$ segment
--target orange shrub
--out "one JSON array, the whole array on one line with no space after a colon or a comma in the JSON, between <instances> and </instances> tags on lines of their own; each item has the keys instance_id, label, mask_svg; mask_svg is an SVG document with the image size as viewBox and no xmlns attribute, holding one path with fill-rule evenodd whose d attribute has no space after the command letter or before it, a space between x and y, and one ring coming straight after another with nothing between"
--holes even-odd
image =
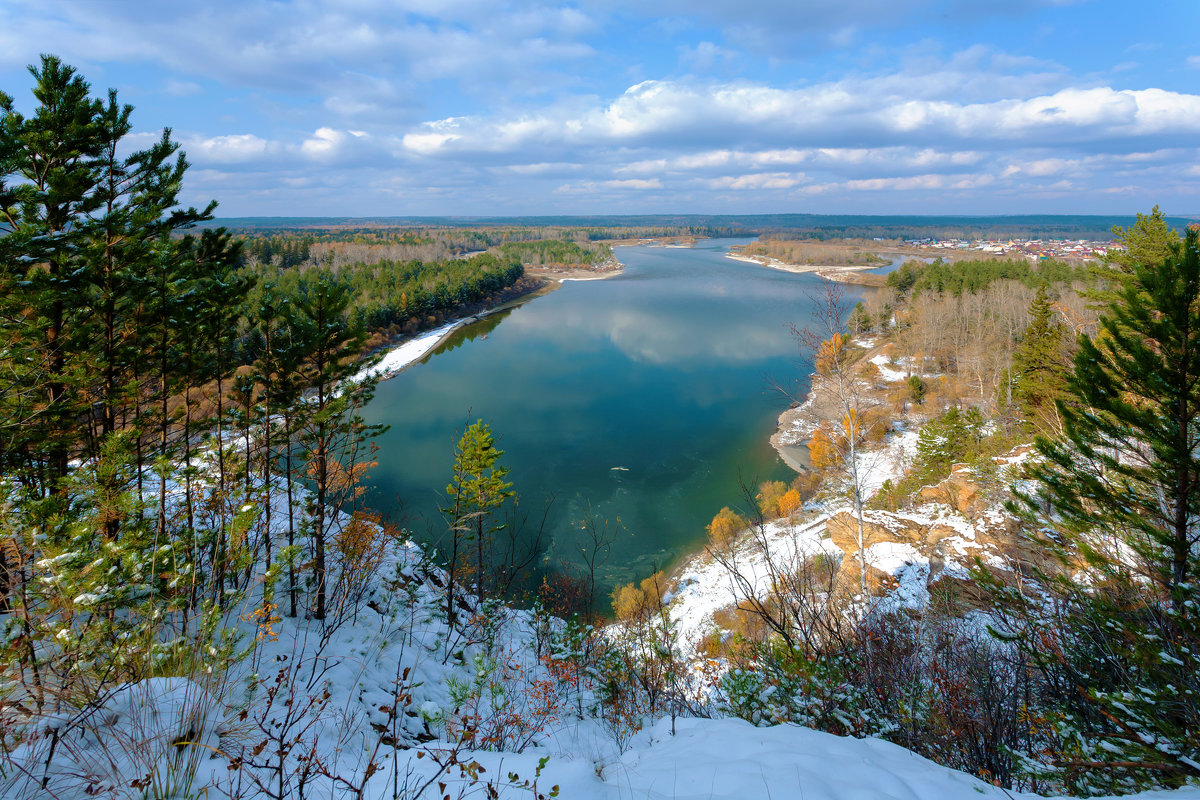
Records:
<instances>
[{"instance_id":1,"label":"orange shrub","mask_svg":"<svg viewBox=\"0 0 1200 800\"><path fill-rule=\"evenodd\" d=\"M774 518L780 515L779 500L787 491L787 485L781 481L767 481L760 484L756 497L760 509L763 515L768 518Z\"/></svg>"},{"instance_id":2,"label":"orange shrub","mask_svg":"<svg viewBox=\"0 0 1200 800\"><path fill-rule=\"evenodd\" d=\"M818 427L808 445L811 466L816 470L823 470L836 465L841 461L841 454L838 448L826 430Z\"/></svg>"},{"instance_id":3,"label":"orange shrub","mask_svg":"<svg viewBox=\"0 0 1200 800\"><path fill-rule=\"evenodd\" d=\"M725 548L733 542L739 532L747 526L745 520L739 515L726 506L717 513L707 527L709 538L714 547Z\"/></svg>"},{"instance_id":4,"label":"orange shrub","mask_svg":"<svg viewBox=\"0 0 1200 800\"><path fill-rule=\"evenodd\" d=\"M790 517L801 509L803 505L803 499L798 491L794 489L790 489L779 499L779 509L782 516Z\"/></svg>"}]
</instances>

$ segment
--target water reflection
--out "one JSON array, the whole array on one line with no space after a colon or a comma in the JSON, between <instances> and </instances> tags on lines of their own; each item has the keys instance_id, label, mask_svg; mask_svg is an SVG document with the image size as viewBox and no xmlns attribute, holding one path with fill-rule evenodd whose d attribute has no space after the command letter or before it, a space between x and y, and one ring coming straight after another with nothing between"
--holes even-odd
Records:
<instances>
[{"instance_id":1,"label":"water reflection","mask_svg":"<svg viewBox=\"0 0 1200 800\"><path fill-rule=\"evenodd\" d=\"M466 421L484 417L500 437L511 478L530 509L554 494L546 560L578 559L579 523L590 508L603 519L620 520L623 531L604 574L607 582L629 580L701 543L704 526L722 506L741 503L739 483L792 475L766 442L788 399L772 388L772 380L804 378L812 368L798 354L787 324L806 324L819 279L764 269L724 258L728 245L746 240L724 240L693 249L621 248L617 254L627 266L623 275L603 281L568 283L561 290L462 328L426 362L381 385L367 415L392 426L380 443L372 504L403 517L416 531L436 543L445 529L437 510L449 476L454 442Z\"/></svg>"}]
</instances>

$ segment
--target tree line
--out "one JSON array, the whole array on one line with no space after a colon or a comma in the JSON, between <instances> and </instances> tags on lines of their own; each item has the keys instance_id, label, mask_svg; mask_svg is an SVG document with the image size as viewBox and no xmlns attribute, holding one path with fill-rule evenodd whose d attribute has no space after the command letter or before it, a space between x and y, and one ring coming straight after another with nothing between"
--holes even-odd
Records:
<instances>
[{"instance_id":1,"label":"tree line","mask_svg":"<svg viewBox=\"0 0 1200 800\"><path fill-rule=\"evenodd\" d=\"M316 281L337 281L349 289L348 312L357 325L373 332L392 326L403 327L410 332L438 321L445 315L456 313L516 284L525 273L520 261L484 253L470 258L431 262L415 260L404 262L383 260L372 263L353 263L334 268L325 267L285 269L271 266L248 270L249 274L257 276L259 285L270 286L285 293L295 293L304 284ZM261 292L251 292L248 299L251 307L261 302Z\"/></svg>"},{"instance_id":2,"label":"tree line","mask_svg":"<svg viewBox=\"0 0 1200 800\"><path fill-rule=\"evenodd\" d=\"M374 431L358 414L374 383L354 379L366 335L354 285L327 273L287 270L268 276L244 269L244 246L225 230L195 227L211 218L216 204L189 208L178 202L187 163L168 131L147 149L125 154L132 110L112 92L99 101L76 70L48 55L31 69L37 106L28 118L15 110L12 98L0 93L0 437L0 603L4 612L3 652L19 700L42 707L117 682L181 670L216 647L235 647L231 623L253 597L253 617L267 623L279 613L324 620L342 604L382 528L345 522L354 507Z\"/></svg>"}]
</instances>

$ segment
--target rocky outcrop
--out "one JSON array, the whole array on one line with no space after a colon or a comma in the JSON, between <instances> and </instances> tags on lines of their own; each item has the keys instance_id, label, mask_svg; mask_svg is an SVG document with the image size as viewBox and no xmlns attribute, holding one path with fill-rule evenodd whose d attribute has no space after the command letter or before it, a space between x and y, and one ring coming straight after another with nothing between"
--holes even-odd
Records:
<instances>
[{"instance_id":1,"label":"rocky outcrop","mask_svg":"<svg viewBox=\"0 0 1200 800\"><path fill-rule=\"evenodd\" d=\"M944 504L967 516L973 516L979 513L987 504L980 486L975 481L971 471L966 465L957 464L953 466L950 476L936 485L922 487L918 496L924 501Z\"/></svg>"},{"instance_id":2,"label":"rocky outcrop","mask_svg":"<svg viewBox=\"0 0 1200 800\"><path fill-rule=\"evenodd\" d=\"M1002 578L1031 573L1035 566L1044 568L1046 564L1040 546L1023 533L1018 520L994 507L987 508L986 513L969 519L948 513L949 509L939 505L923 507L920 512L900 513L874 510L865 512L862 527L862 540L866 556L868 589L875 595L886 595L904 586L911 593L913 581L920 581L925 592L951 594L969 607L980 607L985 599L968 575L979 559ZM854 514L843 510L827 520L826 531L833 544L844 552L837 584L855 593L860 585L859 524ZM966 491L963 496L978 495L978 488L970 483L968 472L955 478Z\"/></svg>"}]
</instances>

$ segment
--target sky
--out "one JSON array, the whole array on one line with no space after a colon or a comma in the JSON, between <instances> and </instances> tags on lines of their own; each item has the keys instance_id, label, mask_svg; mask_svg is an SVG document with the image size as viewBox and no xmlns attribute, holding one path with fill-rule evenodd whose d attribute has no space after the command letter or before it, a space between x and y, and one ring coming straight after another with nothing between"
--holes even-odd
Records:
<instances>
[{"instance_id":1,"label":"sky","mask_svg":"<svg viewBox=\"0 0 1200 800\"><path fill-rule=\"evenodd\" d=\"M0 87L27 113L33 106L28 66L49 52L78 68L99 95L111 88L135 108L130 146L148 143L169 126L190 160L184 198L190 204L219 200L218 216L351 216L723 213L1003 214L1026 213L1132 214L1158 204L1167 214L1200 215L1200 0L646 0L603 0L574 4L522 0L213 0L165 3L154 0L0 0Z\"/></svg>"}]
</instances>

